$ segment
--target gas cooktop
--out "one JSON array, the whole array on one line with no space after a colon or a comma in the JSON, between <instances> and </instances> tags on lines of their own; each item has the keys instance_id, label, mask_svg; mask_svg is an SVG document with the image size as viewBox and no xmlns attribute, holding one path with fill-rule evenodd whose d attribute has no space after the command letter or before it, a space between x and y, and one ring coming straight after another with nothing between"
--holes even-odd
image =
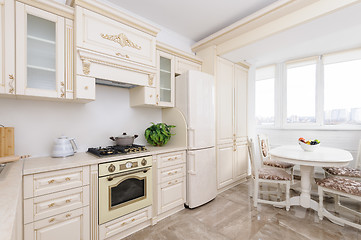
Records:
<instances>
[{"instance_id":1,"label":"gas cooktop","mask_svg":"<svg viewBox=\"0 0 361 240\"><path fill-rule=\"evenodd\" d=\"M93 154L99 157L115 155L120 154L128 154L142 152L148 151L147 150L145 146L133 144L134 145L123 146L119 146L117 145L104 147L92 148L88 148L88 152Z\"/></svg>"}]
</instances>

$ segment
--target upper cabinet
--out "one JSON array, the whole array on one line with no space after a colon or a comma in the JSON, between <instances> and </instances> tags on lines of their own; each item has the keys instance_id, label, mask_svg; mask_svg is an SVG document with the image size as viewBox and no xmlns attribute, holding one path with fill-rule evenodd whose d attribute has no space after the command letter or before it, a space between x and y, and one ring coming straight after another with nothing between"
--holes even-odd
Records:
<instances>
[{"instance_id":1,"label":"upper cabinet","mask_svg":"<svg viewBox=\"0 0 361 240\"><path fill-rule=\"evenodd\" d=\"M0 94L15 95L15 32L15 26L14 15L15 13L14 8L14 4L15 4L13 0L0 0L0 52L1 56L0 61Z\"/></svg>"},{"instance_id":2,"label":"upper cabinet","mask_svg":"<svg viewBox=\"0 0 361 240\"><path fill-rule=\"evenodd\" d=\"M72 54L72 21L63 17L16 1L16 95L32 96L52 98L73 98L72 93L73 84L72 82L73 74L71 65L73 62L71 58Z\"/></svg>"},{"instance_id":3,"label":"upper cabinet","mask_svg":"<svg viewBox=\"0 0 361 240\"><path fill-rule=\"evenodd\" d=\"M188 60L181 57L176 57L175 60L175 73L178 74L182 74L187 71L192 70L202 71L202 67L201 63Z\"/></svg>"},{"instance_id":4,"label":"upper cabinet","mask_svg":"<svg viewBox=\"0 0 361 240\"><path fill-rule=\"evenodd\" d=\"M174 60L176 58L172 55L161 51L157 51L158 59L158 70L157 87L156 85L157 93L157 105L163 107L174 107L174 87L175 83Z\"/></svg>"}]
</instances>

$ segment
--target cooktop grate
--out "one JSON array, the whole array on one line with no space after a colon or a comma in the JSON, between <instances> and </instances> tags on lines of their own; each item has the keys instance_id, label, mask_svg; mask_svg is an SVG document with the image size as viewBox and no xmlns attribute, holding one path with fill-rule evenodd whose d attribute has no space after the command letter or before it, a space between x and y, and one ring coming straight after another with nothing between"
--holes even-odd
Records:
<instances>
[{"instance_id":1,"label":"cooktop grate","mask_svg":"<svg viewBox=\"0 0 361 240\"><path fill-rule=\"evenodd\" d=\"M128 154L142 152L148 151L147 150L145 146L133 144L134 145L124 146L117 146L119 145L103 147L93 148L88 148L88 152L93 154L99 157L115 155L120 154Z\"/></svg>"}]
</instances>

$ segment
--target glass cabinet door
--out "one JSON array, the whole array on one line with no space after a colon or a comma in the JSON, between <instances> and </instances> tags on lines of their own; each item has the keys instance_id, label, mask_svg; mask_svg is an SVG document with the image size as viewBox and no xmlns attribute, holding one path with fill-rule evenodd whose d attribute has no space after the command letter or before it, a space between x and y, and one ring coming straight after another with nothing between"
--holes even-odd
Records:
<instances>
[{"instance_id":1,"label":"glass cabinet door","mask_svg":"<svg viewBox=\"0 0 361 240\"><path fill-rule=\"evenodd\" d=\"M157 100L158 106L170 107L174 107L174 82L175 78L174 73L174 56L171 55L163 52L158 51L159 67L158 87L158 102Z\"/></svg>"},{"instance_id":2,"label":"glass cabinet door","mask_svg":"<svg viewBox=\"0 0 361 240\"><path fill-rule=\"evenodd\" d=\"M35 96L57 98L65 98L64 68L64 59L65 45L64 41L65 27L65 22L64 18L37 8L18 2L16 4L16 69L17 73L16 86L16 94L21 95Z\"/></svg>"}]
</instances>

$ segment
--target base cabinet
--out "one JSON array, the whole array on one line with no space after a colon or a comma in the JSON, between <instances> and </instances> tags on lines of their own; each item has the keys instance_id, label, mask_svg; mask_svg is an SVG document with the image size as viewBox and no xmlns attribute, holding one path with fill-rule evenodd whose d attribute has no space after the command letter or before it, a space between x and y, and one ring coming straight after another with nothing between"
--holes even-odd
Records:
<instances>
[{"instance_id":1,"label":"base cabinet","mask_svg":"<svg viewBox=\"0 0 361 240\"><path fill-rule=\"evenodd\" d=\"M158 214L160 214L172 209L176 207L184 204L186 200L186 190L185 177L184 177L170 181L164 183L159 186L158 198Z\"/></svg>"},{"instance_id":2,"label":"base cabinet","mask_svg":"<svg viewBox=\"0 0 361 240\"><path fill-rule=\"evenodd\" d=\"M84 240L89 240L89 208L85 207L80 209L57 215L52 217L28 224L24 225L24 240Z\"/></svg>"}]
</instances>

